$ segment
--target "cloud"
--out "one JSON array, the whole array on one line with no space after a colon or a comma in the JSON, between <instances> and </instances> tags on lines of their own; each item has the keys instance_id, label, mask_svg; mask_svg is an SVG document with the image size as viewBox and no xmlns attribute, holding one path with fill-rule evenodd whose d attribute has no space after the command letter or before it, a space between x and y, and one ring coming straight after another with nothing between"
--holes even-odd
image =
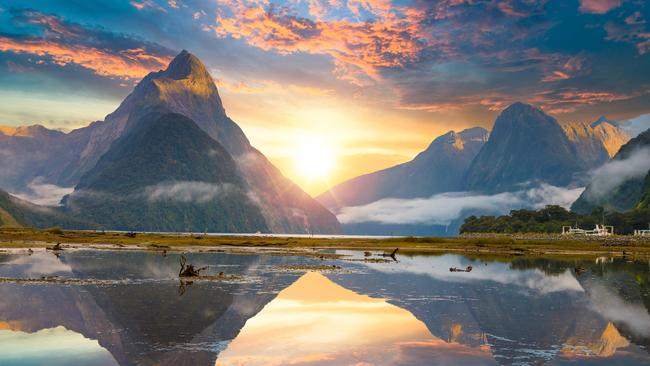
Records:
<instances>
[{"instance_id":1,"label":"cloud","mask_svg":"<svg viewBox=\"0 0 650 366\"><path fill-rule=\"evenodd\" d=\"M615 8L619 7L621 4L621 0L580 0L580 6L579 8L581 12L585 13L604 14Z\"/></svg>"},{"instance_id":2,"label":"cloud","mask_svg":"<svg viewBox=\"0 0 650 366\"><path fill-rule=\"evenodd\" d=\"M13 195L23 200L25 200L38 205L49 206L59 206L62 198L74 191L74 187L62 187L45 182L43 177L37 177L28 184L25 190L21 192L11 193Z\"/></svg>"},{"instance_id":3,"label":"cloud","mask_svg":"<svg viewBox=\"0 0 650 366\"><path fill-rule=\"evenodd\" d=\"M650 170L650 148L646 147L633 151L626 159L612 160L594 171L587 194L591 200L596 200L606 195L626 181L633 179L640 179L646 176Z\"/></svg>"},{"instance_id":4,"label":"cloud","mask_svg":"<svg viewBox=\"0 0 650 366\"><path fill-rule=\"evenodd\" d=\"M231 37L244 40L249 44L264 50L273 50L281 54L302 52L327 55L334 59L335 72L341 78L360 84L367 77L374 80L380 79L379 68L392 67L400 67L416 59L431 37L419 26L426 14L414 8L398 6L388 1L347 1L347 10L357 14L363 12L372 16L371 20L353 20L346 18L323 20L326 13L330 15L334 7L315 1L310 2L310 13L315 16L314 20L299 15L289 8L266 3L231 0L224 3L217 16L217 25L212 28L219 37Z\"/></svg>"},{"instance_id":5,"label":"cloud","mask_svg":"<svg viewBox=\"0 0 650 366\"><path fill-rule=\"evenodd\" d=\"M632 137L635 137L646 130L650 129L650 114L646 114L627 120L619 122L618 126L621 128Z\"/></svg>"},{"instance_id":6,"label":"cloud","mask_svg":"<svg viewBox=\"0 0 650 366\"><path fill-rule=\"evenodd\" d=\"M607 34L605 39L613 41L630 43L635 45L639 54L643 55L650 50L650 30L647 30L645 26L645 21L641 18L629 17L625 19L625 23L614 21L610 21L605 24L604 28Z\"/></svg>"},{"instance_id":7,"label":"cloud","mask_svg":"<svg viewBox=\"0 0 650 366\"><path fill-rule=\"evenodd\" d=\"M47 252L44 251L40 252L36 252L32 255L28 256L20 256L6 264L14 267L14 270L18 271L25 276L31 277L67 273L72 273L72 269L71 266L63 262L57 257Z\"/></svg>"},{"instance_id":8,"label":"cloud","mask_svg":"<svg viewBox=\"0 0 650 366\"><path fill-rule=\"evenodd\" d=\"M36 26L41 32L37 35L0 35L0 51L29 54L47 59L51 63L61 66L69 64L76 64L93 71L98 75L126 79L138 79L150 72L164 68L171 61L172 52L158 45L123 35L117 35L101 29L86 28L76 24L64 21L57 17L30 10L14 11L14 20L22 24ZM36 62L44 62L43 58Z\"/></svg>"},{"instance_id":9,"label":"cloud","mask_svg":"<svg viewBox=\"0 0 650 366\"><path fill-rule=\"evenodd\" d=\"M423 274L440 281L450 282L473 283L483 281L491 281L506 285L512 285L531 290L544 294L566 291L583 292L583 288L569 270L556 275L549 275L538 269L512 270L510 263L489 262L479 270L465 273L461 276L449 271L450 267L461 268L476 264L458 255L443 255L438 257L417 256L413 257L400 257L399 263L379 263L361 262L361 263L378 271L395 273L400 272Z\"/></svg>"},{"instance_id":10,"label":"cloud","mask_svg":"<svg viewBox=\"0 0 650 366\"><path fill-rule=\"evenodd\" d=\"M229 183L221 184L216 184L204 182L192 181L178 181L176 182L169 182L161 183L151 186L145 188L144 193L148 200L153 202L158 201L174 201L188 203L205 203L214 199L223 197L237 188Z\"/></svg>"},{"instance_id":11,"label":"cloud","mask_svg":"<svg viewBox=\"0 0 650 366\"><path fill-rule=\"evenodd\" d=\"M523 207L540 208L550 204L568 207L577 199L584 189L580 188L562 188L546 184L542 184L536 187L516 192L508 192L491 195L476 194L471 192L442 193L427 198L403 199L387 198L363 206L347 207L342 208L337 217L342 224L349 224L367 222L375 222L385 224L416 224L447 225L459 218L466 210L475 210L497 214L501 214Z\"/></svg>"},{"instance_id":12,"label":"cloud","mask_svg":"<svg viewBox=\"0 0 650 366\"><path fill-rule=\"evenodd\" d=\"M608 320L619 323L622 323L633 332L636 336L646 337L650 336L650 315L646 307L641 303L634 304L625 300L618 294L609 289L602 284L592 280L585 282L585 288L594 307Z\"/></svg>"}]
</instances>

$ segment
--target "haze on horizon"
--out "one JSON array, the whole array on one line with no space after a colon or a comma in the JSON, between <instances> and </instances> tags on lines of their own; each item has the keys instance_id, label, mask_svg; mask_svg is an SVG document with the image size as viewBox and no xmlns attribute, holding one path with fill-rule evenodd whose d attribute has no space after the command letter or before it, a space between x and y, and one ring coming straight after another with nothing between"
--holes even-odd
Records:
<instances>
[{"instance_id":1,"label":"haze on horizon","mask_svg":"<svg viewBox=\"0 0 650 366\"><path fill-rule=\"evenodd\" d=\"M254 146L264 152L286 175L314 195L346 179L408 160L443 132L475 126L490 128L499 110L518 100L539 106L562 122L592 121L602 114L614 119L626 119L650 113L650 5L638 0L589 0L556 2L523 0L497 1L341 0L273 1L269 0L169 1L142 0L102 3L75 1L52 1L46 2L1 0L0 9L0 125L11 126L41 124L51 128L71 129L87 125L113 111L145 74L162 69L183 48L203 59L217 83L227 113L242 127ZM329 174L310 169L306 154L319 166L332 165Z\"/></svg>"}]
</instances>

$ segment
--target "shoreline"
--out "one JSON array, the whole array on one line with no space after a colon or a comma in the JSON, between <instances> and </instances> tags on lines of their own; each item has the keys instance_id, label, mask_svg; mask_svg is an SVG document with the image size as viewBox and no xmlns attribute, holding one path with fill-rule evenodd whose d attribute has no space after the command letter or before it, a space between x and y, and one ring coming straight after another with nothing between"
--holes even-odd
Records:
<instances>
[{"instance_id":1,"label":"shoreline","mask_svg":"<svg viewBox=\"0 0 650 366\"><path fill-rule=\"evenodd\" d=\"M650 258L650 237L613 236L609 237L563 237L559 235L533 234L515 234L511 235L497 234L466 235L455 237L400 237L382 238L360 237L327 237L240 235L233 236L193 234L164 234L113 232L95 232L53 229L9 228L0 228L0 249L7 251L46 248L59 243L65 247L78 249L145 250L251 252L255 253L274 252L269 254L299 255L322 256L324 251L337 249L341 250L388 251L399 247L399 255L440 255L446 253L462 254L470 256L541 257L621 257Z\"/></svg>"}]
</instances>

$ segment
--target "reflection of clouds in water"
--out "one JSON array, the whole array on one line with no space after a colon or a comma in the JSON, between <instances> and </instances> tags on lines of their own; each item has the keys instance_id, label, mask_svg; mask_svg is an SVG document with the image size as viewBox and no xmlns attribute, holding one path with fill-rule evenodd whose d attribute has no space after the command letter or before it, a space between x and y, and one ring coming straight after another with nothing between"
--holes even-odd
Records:
<instances>
[{"instance_id":1,"label":"reflection of clouds in water","mask_svg":"<svg viewBox=\"0 0 650 366\"><path fill-rule=\"evenodd\" d=\"M161 261L149 260L149 256L138 269L145 276L158 279L177 279L180 266L178 259L174 256L171 258L172 262L166 261ZM168 258L164 257L160 256L163 258Z\"/></svg>"},{"instance_id":2,"label":"reflection of clouds in water","mask_svg":"<svg viewBox=\"0 0 650 366\"><path fill-rule=\"evenodd\" d=\"M0 365L70 365L74 364L97 365L114 365L118 364L108 351L101 346L96 340L86 338L81 334L67 329L62 326L53 328L43 329L33 333L28 333L17 331L0 330Z\"/></svg>"},{"instance_id":3,"label":"reflection of clouds in water","mask_svg":"<svg viewBox=\"0 0 650 366\"><path fill-rule=\"evenodd\" d=\"M606 319L623 324L631 330L637 335L646 337L650 336L650 315L643 304L634 304L627 302L616 293L603 285L598 283L588 282L585 286L589 297L598 312L602 314Z\"/></svg>"},{"instance_id":4,"label":"reflection of clouds in water","mask_svg":"<svg viewBox=\"0 0 650 366\"><path fill-rule=\"evenodd\" d=\"M61 260L51 253L47 252L37 252L30 256L21 256L7 263L10 265L19 267L18 269L27 276L44 275L51 275L57 273L71 273L72 269L69 265L62 262Z\"/></svg>"},{"instance_id":5,"label":"reflection of clouds in water","mask_svg":"<svg viewBox=\"0 0 650 366\"><path fill-rule=\"evenodd\" d=\"M517 270L509 268L509 264L489 262L486 267L482 262L473 263L461 256L453 255L444 255L439 257L421 256L410 257L400 256L399 263L363 263L376 270L384 272L400 271L418 274L425 274L437 280L451 282L493 281L508 285L514 285L544 293L549 293L563 291L583 291L582 287L569 270L557 275L548 275L537 269ZM449 272L449 267L465 268L469 264L475 268L470 273L455 273Z\"/></svg>"}]
</instances>

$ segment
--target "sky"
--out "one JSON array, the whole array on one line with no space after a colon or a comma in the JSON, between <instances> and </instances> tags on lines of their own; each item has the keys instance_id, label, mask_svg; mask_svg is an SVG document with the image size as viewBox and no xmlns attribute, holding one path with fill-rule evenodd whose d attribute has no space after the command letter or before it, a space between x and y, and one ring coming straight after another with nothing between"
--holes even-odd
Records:
<instances>
[{"instance_id":1,"label":"sky","mask_svg":"<svg viewBox=\"0 0 650 366\"><path fill-rule=\"evenodd\" d=\"M87 125L113 111L144 75L163 68L183 48L200 57L214 77L228 115L240 125L254 145L268 156L282 171L313 195L345 179L409 160L436 137L448 131L476 126L491 127L500 110L516 100L535 104L562 122L593 121L603 114L613 119L628 119L650 112L650 5L641 0L492 1L466 0L220 0L46 1L0 0L0 125L11 126L37 124L69 130ZM332 166L326 175L305 167L304 157L315 146L323 147L328 159L313 159L316 166Z\"/></svg>"}]
</instances>

